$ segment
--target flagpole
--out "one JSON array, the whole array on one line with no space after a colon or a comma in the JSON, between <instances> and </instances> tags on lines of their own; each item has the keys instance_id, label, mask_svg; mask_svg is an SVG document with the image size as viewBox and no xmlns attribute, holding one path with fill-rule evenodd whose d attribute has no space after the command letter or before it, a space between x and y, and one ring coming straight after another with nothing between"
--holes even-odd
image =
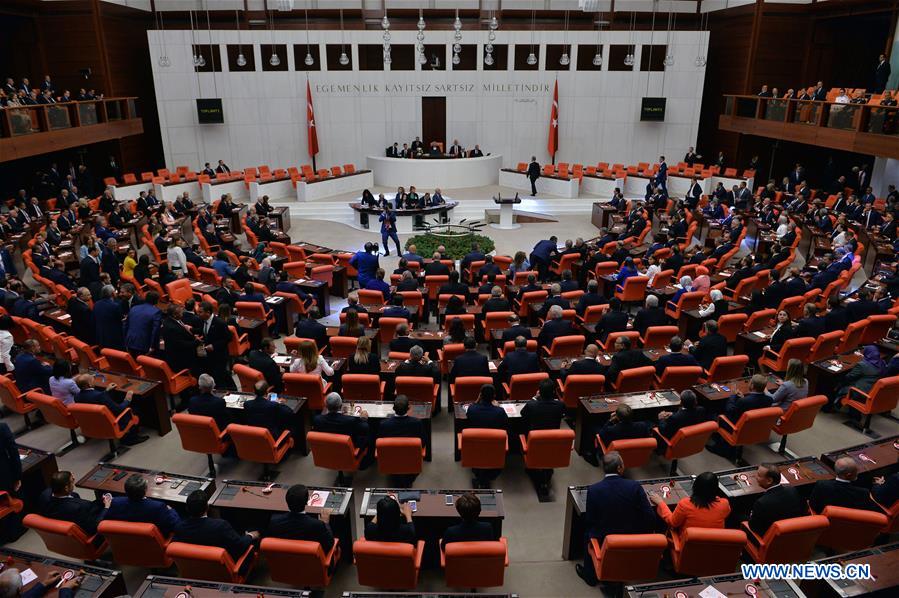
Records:
<instances>
[{"instance_id":1,"label":"flagpole","mask_svg":"<svg viewBox=\"0 0 899 598\"><path fill-rule=\"evenodd\" d=\"M317 173L317 169L315 153L312 156L312 164L313 172ZM307 91L309 88L309 82L308 69L306 72ZM307 97L307 121L308 119L308 95ZM307 134L308 136L308 129ZM308 146L308 140L307 143Z\"/></svg>"}]
</instances>

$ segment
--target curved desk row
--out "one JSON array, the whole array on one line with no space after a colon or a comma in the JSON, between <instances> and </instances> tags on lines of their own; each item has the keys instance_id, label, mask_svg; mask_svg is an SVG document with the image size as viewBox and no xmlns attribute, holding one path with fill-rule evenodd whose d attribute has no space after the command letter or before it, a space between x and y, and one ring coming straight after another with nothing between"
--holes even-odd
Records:
<instances>
[{"instance_id":1,"label":"curved desk row","mask_svg":"<svg viewBox=\"0 0 899 598\"><path fill-rule=\"evenodd\" d=\"M374 185L392 188L415 186L422 189L475 187L497 185L497 173L502 166L502 155L491 155L474 158L446 159L410 159L367 156L367 168L374 172Z\"/></svg>"},{"instance_id":2,"label":"curved desk row","mask_svg":"<svg viewBox=\"0 0 899 598\"><path fill-rule=\"evenodd\" d=\"M428 219L437 218L442 221L448 221L451 217L453 209L460 203L456 201L448 201L444 204L420 209L407 209L397 210L393 212L396 216L396 228L398 233L411 233L417 228L421 228ZM358 202L349 204L354 212L354 221L357 228L366 230L370 229L380 231L380 227L378 219L382 211L377 208L368 207Z\"/></svg>"}]
</instances>

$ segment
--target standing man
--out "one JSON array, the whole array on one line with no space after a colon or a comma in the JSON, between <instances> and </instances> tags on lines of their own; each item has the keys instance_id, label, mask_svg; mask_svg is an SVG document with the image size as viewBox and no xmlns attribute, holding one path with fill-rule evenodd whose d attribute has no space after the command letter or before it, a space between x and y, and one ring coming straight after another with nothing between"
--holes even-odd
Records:
<instances>
[{"instance_id":1,"label":"standing man","mask_svg":"<svg viewBox=\"0 0 899 598\"><path fill-rule=\"evenodd\" d=\"M397 256L402 254L400 243L396 230L396 215L391 210L389 206L385 206L379 218L382 241L385 251L385 257L390 255L388 243L388 238L392 239L397 247Z\"/></svg>"},{"instance_id":2,"label":"standing man","mask_svg":"<svg viewBox=\"0 0 899 598\"><path fill-rule=\"evenodd\" d=\"M875 93L882 93L885 89L891 73L891 67L884 54L880 54L878 62L875 71L875 83L873 91Z\"/></svg>"},{"instance_id":3,"label":"standing man","mask_svg":"<svg viewBox=\"0 0 899 598\"><path fill-rule=\"evenodd\" d=\"M134 355L147 354L158 349L159 334L162 317L160 310L156 306L160 296L154 291L147 291L144 302L133 306L129 311L125 326L125 348Z\"/></svg>"},{"instance_id":4,"label":"standing man","mask_svg":"<svg viewBox=\"0 0 899 598\"><path fill-rule=\"evenodd\" d=\"M536 187L536 181L540 176L540 166L537 161L535 156L532 156L530 164L528 166L527 173L527 177L530 181L532 190L531 195L535 197L537 192Z\"/></svg>"},{"instance_id":5,"label":"standing man","mask_svg":"<svg viewBox=\"0 0 899 598\"><path fill-rule=\"evenodd\" d=\"M667 182L667 171L668 167L664 156L660 156L659 161L659 168L656 177L656 183L661 189L667 197L668 193L666 182Z\"/></svg>"},{"instance_id":6,"label":"standing man","mask_svg":"<svg viewBox=\"0 0 899 598\"><path fill-rule=\"evenodd\" d=\"M225 322L214 315L213 304L203 300L199 306L198 315L202 323L195 332L201 337L206 364L205 371L212 375L216 382L217 386L229 389L235 389L233 378L228 368L228 344L231 338L231 334Z\"/></svg>"}]
</instances>

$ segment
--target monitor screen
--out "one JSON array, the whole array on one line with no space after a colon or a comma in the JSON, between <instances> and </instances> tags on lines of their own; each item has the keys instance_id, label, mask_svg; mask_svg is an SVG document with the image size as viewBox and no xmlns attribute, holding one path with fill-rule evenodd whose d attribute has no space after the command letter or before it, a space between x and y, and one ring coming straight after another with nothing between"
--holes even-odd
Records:
<instances>
[{"instance_id":1,"label":"monitor screen","mask_svg":"<svg viewBox=\"0 0 899 598\"><path fill-rule=\"evenodd\" d=\"M221 98L208 98L206 99L196 99L197 105L198 120L200 124L220 124L224 123L224 116Z\"/></svg>"},{"instance_id":2,"label":"monitor screen","mask_svg":"<svg viewBox=\"0 0 899 598\"><path fill-rule=\"evenodd\" d=\"M652 97L644 97L642 100L640 120L643 121L664 121L665 116L666 98Z\"/></svg>"}]
</instances>

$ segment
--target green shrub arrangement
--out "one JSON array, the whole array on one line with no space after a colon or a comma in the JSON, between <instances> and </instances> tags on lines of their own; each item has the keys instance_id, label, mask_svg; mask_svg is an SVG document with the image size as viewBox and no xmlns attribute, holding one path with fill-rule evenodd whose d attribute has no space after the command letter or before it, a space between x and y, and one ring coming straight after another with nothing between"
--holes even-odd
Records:
<instances>
[{"instance_id":1,"label":"green shrub arrangement","mask_svg":"<svg viewBox=\"0 0 899 598\"><path fill-rule=\"evenodd\" d=\"M493 240L486 236L477 234L446 238L425 234L412 236L406 243L406 247L412 244L416 245L417 253L426 258L430 258L439 245L443 245L446 250L446 254L449 259L460 259L470 252L472 243L477 242L480 246L481 251L486 254L491 252L496 248Z\"/></svg>"}]
</instances>

